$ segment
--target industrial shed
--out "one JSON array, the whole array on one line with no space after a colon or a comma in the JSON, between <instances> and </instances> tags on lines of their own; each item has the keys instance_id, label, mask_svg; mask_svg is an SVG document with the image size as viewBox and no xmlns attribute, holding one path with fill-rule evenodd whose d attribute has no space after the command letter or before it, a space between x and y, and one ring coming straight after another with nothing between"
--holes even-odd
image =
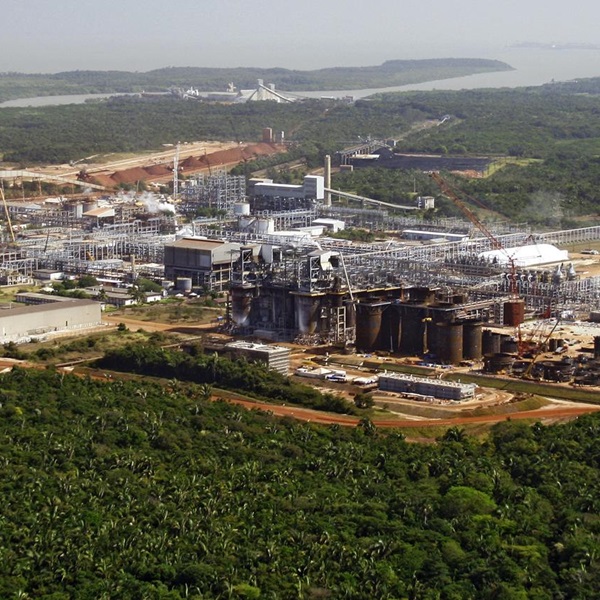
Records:
<instances>
[{"instance_id":1,"label":"industrial shed","mask_svg":"<svg viewBox=\"0 0 600 600\"><path fill-rule=\"evenodd\" d=\"M528 267L538 265L563 262L569 260L568 251L562 250L551 244L536 244L512 248L500 249L483 252L478 257L503 265L508 265L511 257L516 267Z\"/></svg>"},{"instance_id":2,"label":"industrial shed","mask_svg":"<svg viewBox=\"0 0 600 600\"><path fill-rule=\"evenodd\" d=\"M29 341L31 337L39 337L52 333L78 331L101 325L101 307L100 303L88 300L70 299L46 304L27 306L14 306L4 309L0 309L0 343L16 342L16 343Z\"/></svg>"}]
</instances>

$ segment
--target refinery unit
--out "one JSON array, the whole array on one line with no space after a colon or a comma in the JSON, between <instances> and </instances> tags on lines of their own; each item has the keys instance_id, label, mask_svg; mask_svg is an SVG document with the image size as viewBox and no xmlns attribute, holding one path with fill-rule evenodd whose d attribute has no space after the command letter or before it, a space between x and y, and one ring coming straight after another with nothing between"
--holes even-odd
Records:
<instances>
[{"instance_id":1,"label":"refinery unit","mask_svg":"<svg viewBox=\"0 0 600 600\"><path fill-rule=\"evenodd\" d=\"M306 344L332 344L349 349L434 357L437 362L451 364L486 359L486 368L500 373L518 366L516 338L500 339L485 329L491 326L517 328L526 319L550 312L582 319L600 311L600 277L584 275L585 268L571 262L563 246L600 242L600 226L535 234L525 227L501 224L493 228L495 244L465 219L442 219L425 222L417 217L393 215L391 207L366 198L341 206L331 203L331 196L353 197L330 188L330 162L326 162L325 177L307 175L301 185L282 185L267 179L246 179L221 171L183 181L175 199L147 193L98 198L49 199L43 203L6 202L16 239L7 241L0 262L0 279L4 285L33 281L36 271L58 271L71 275L90 274L109 285L125 285L144 275L184 293L213 290L229 297L227 321L230 332L275 341L293 341ZM328 236L347 225L384 230L395 235L381 242L355 243ZM535 377L544 365L542 360L528 374ZM216 216L196 217L210 208Z\"/></svg>"}]
</instances>

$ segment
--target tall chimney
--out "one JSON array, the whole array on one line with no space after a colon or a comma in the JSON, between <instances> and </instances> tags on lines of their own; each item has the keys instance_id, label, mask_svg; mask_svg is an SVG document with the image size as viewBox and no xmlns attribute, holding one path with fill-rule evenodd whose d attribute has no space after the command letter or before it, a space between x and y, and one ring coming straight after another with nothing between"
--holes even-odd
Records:
<instances>
[{"instance_id":1,"label":"tall chimney","mask_svg":"<svg viewBox=\"0 0 600 600\"><path fill-rule=\"evenodd\" d=\"M326 154L325 159L324 172L325 188L331 189L331 156ZM327 191L325 193L325 206L331 206L331 193Z\"/></svg>"}]
</instances>

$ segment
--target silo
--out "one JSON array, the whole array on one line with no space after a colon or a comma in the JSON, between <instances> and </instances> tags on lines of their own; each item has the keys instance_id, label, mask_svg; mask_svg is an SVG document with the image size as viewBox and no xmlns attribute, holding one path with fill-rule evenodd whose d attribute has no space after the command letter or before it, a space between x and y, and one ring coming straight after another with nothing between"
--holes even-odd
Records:
<instances>
[{"instance_id":1,"label":"silo","mask_svg":"<svg viewBox=\"0 0 600 600\"><path fill-rule=\"evenodd\" d=\"M463 356L465 359L480 360L482 357L482 322L475 320L463 322Z\"/></svg>"},{"instance_id":2,"label":"silo","mask_svg":"<svg viewBox=\"0 0 600 600\"><path fill-rule=\"evenodd\" d=\"M250 215L250 204L246 202L238 202L233 205L233 212L235 216L246 216Z\"/></svg>"},{"instance_id":3,"label":"silo","mask_svg":"<svg viewBox=\"0 0 600 600\"><path fill-rule=\"evenodd\" d=\"M401 338L401 318L397 306L393 305L389 305L383 312L380 334L380 343L381 349L388 350L391 352L395 352L399 349Z\"/></svg>"},{"instance_id":4,"label":"silo","mask_svg":"<svg viewBox=\"0 0 600 600\"><path fill-rule=\"evenodd\" d=\"M232 320L237 325L244 326L248 324L250 314L252 305L253 291L239 288L232 288L231 293L231 300Z\"/></svg>"},{"instance_id":5,"label":"silo","mask_svg":"<svg viewBox=\"0 0 600 600\"><path fill-rule=\"evenodd\" d=\"M186 277L178 277L176 284L177 290L185 294L189 294L192 290L192 278Z\"/></svg>"},{"instance_id":6,"label":"silo","mask_svg":"<svg viewBox=\"0 0 600 600\"><path fill-rule=\"evenodd\" d=\"M485 356L490 356L500 352L501 336L491 330L487 329L483 330L482 337L482 351Z\"/></svg>"},{"instance_id":7,"label":"silo","mask_svg":"<svg viewBox=\"0 0 600 600\"><path fill-rule=\"evenodd\" d=\"M318 311L319 305L318 298L308 295L295 295L296 326L301 334L311 334L315 333L317 326Z\"/></svg>"},{"instance_id":8,"label":"silo","mask_svg":"<svg viewBox=\"0 0 600 600\"><path fill-rule=\"evenodd\" d=\"M485 361L484 370L488 372L498 373L498 372L511 370L515 360L515 356L511 354L497 353L493 355L485 357Z\"/></svg>"},{"instance_id":9,"label":"silo","mask_svg":"<svg viewBox=\"0 0 600 600\"><path fill-rule=\"evenodd\" d=\"M512 300L504 304L503 313L503 323L508 326L516 327L524 322L525 308L525 303L521 300Z\"/></svg>"},{"instance_id":10,"label":"silo","mask_svg":"<svg viewBox=\"0 0 600 600\"><path fill-rule=\"evenodd\" d=\"M463 325L460 323L436 323L437 337L437 354L442 362L452 364L459 364L463 359Z\"/></svg>"},{"instance_id":11,"label":"silo","mask_svg":"<svg viewBox=\"0 0 600 600\"><path fill-rule=\"evenodd\" d=\"M500 351L503 353L514 354L518 353L518 343L513 337L509 336L502 335L501 340L500 347Z\"/></svg>"},{"instance_id":12,"label":"silo","mask_svg":"<svg viewBox=\"0 0 600 600\"><path fill-rule=\"evenodd\" d=\"M424 344L425 328L426 322L422 321L425 317L425 310L421 307L406 305L400 305L402 308L402 327L400 348L401 352L412 355L422 355L424 350Z\"/></svg>"},{"instance_id":13,"label":"silo","mask_svg":"<svg viewBox=\"0 0 600 600\"><path fill-rule=\"evenodd\" d=\"M388 303L375 303L371 304L363 303L358 303L356 306L356 347L364 351L370 351L378 348L381 329L383 312Z\"/></svg>"}]
</instances>

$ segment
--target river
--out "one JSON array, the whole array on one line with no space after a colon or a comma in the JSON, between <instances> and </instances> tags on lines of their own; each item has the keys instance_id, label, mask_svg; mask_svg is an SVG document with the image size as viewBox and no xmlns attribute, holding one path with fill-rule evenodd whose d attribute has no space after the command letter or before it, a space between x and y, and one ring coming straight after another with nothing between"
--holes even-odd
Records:
<instances>
[{"instance_id":1,"label":"river","mask_svg":"<svg viewBox=\"0 0 600 600\"><path fill-rule=\"evenodd\" d=\"M580 78L600 77L600 50L591 50L512 49L508 48L484 58L493 58L507 63L515 68L511 71L491 72L449 79L393 87L355 90L331 90L294 92L290 95L316 98L323 97L338 97L351 96L357 99L384 92L447 90L490 88L513 88L527 86L537 86L554 81L567 81ZM106 98L117 94L80 94L82 95L48 96L13 100L0 103L0 108L17 107L35 107L83 103L88 100Z\"/></svg>"}]
</instances>

